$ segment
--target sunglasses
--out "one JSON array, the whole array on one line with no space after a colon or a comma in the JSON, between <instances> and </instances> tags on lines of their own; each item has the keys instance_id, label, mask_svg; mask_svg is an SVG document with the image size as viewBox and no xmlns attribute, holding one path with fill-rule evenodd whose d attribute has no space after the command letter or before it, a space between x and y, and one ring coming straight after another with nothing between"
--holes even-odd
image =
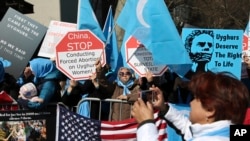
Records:
<instances>
[{"instance_id":1,"label":"sunglasses","mask_svg":"<svg viewBox=\"0 0 250 141\"><path fill-rule=\"evenodd\" d=\"M119 72L120 77L121 76L130 75L132 74L129 72Z\"/></svg>"}]
</instances>

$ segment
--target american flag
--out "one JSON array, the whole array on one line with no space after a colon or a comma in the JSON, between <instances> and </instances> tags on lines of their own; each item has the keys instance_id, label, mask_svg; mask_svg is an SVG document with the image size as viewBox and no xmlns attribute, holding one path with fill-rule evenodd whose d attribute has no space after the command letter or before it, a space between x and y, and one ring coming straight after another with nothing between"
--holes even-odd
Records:
<instances>
[{"instance_id":1,"label":"american flag","mask_svg":"<svg viewBox=\"0 0 250 141\"><path fill-rule=\"evenodd\" d=\"M131 119L119 121L113 122L115 121L101 121L88 118L82 116L69 110L64 108L64 107L58 105L57 114L57 122L56 141L101 141L99 140L106 141L136 141L136 132L138 124L136 123L135 119ZM167 136L166 129L167 124L166 121L161 119L157 117L157 112L155 115L156 124L158 128L159 132L158 131L159 136L158 140L161 141L167 140Z\"/></svg>"}]
</instances>

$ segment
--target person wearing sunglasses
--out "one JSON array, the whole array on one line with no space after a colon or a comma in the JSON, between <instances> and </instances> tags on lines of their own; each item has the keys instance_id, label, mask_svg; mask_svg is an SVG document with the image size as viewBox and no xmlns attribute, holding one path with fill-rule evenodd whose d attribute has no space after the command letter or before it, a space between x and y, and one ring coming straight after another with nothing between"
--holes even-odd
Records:
<instances>
[{"instance_id":1,"label":"person wearing sunglasses","mask_svg":"<svg viewBox=\"0 0 250 141\"><path fill-rule=\"evenodd\" d=\"M108 98L124 100L132 103L137 100L142 89L144 90L148 88L146 82L138 79L135 79L134 73L133 73L132 69L125 67L120 67L118 71L116 80L113 82L108 81L108 78L107 78L103 76L106 76L101 74L105 74L105 67L101 67L101 64L99 60L96 64L96 71L97 77L99 84L99 92L100 92ZM131 117L130 113L131 109L131 104L127 104L123 103L124 104L117 103L113 103L112 106L111 120L113 121L117 121L130 118Z\"/></svg>"}]
</instances>

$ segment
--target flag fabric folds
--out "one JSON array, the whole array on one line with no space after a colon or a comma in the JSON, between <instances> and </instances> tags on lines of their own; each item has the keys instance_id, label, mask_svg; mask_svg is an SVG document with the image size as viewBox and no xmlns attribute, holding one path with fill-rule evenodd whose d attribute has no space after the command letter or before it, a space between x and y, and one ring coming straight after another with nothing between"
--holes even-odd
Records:
<instances>
[{"instance_id":1,"label":"flag fabric folds","mask_svg":"<svg viewBox=\"0 0 250 141\"><path fill-rule=\"evenodd\" d=\"M116 22L119 26L125 30L125 33L123 41L122 48L124 51L124 45L126 41L130 36L134 36L138 40L152 53L154 65L158 65L181 64L185 64L192 63L184 47L184 45L174 23L169 12L164 0L127 0L124 7L121 12Z\"/></svg>"},{"instance_id":2,"label":"flag fabric folds","mask_svg":"<svg viewBox=\"0 0 250 141\"><path fill-rule=\"evenodd\" d=\"M138 124L137 123L134 118L131 118L131 119L119 121L102 121L101 124L101 135L102 141L125 141L123 140L130 141L136 141L136 133ZM158 133L159 137L158 139L159 141L163 141L167 139L166 128L167 124L165 120L160 119L157 115L159 114L157 113L155 113L154 118L155 116L156 125L159 131Z\"/></svg>"},{"instance_id":3,"label":"flag fabric folds","mask_svg":"<svg viewBox=\"0 0 250 141\"><path fill-rule=\"evenodd\" d=\"M118 48L116 35L113 16L112 10L112 6L110 6L109 9L105 23L103 30L103 33L106 39L106 44L105 48L106 54L106 62L111 68L107 75L110 79L112 81L116 79L117 74L118 70L122 65L122 63L119 58L119 53Z\"/></svg>"},{"instance_id":4,"label":"flag fabric folds","mask_svg":"<svg viewBox=\"0 0 250 141\"><path fill-rule=\"evenodd\" d=\"M133 119L127 119L129 120L117 121L102 121L101 126L101 137L103 141L113 141L111 140L120 141L124 140L129 141L136 141L136 134L137 124L135 120Z\"/></svg>"},{"instance_id":5,"label":"flag fabric folds","mask_svg":"<svg viewBox=\"0 0 250 141\"><path fill-rule=\"evenodd\" d=\"M57 122L56 137L56 141L101 141L100 134L100 121L84 117L75 113L74 113L63 107L58 105L57 108Z\"/></svg>"},{"instance_id":6,"label":"flag fabric folds","mask_svg":"<svg viewBox=\"0 0 250 141\"><path fill-rule=\"evenodd\" d=\"M95 13L94 13L90 3L89 0L79 0L78 6L77 23L77 28L78 30L87 29L91 30L93 33L103 41L107 41L106 40L101 29L100 24L99 24L97 19Z\"/></svg>"},{"instance_id":7,"label":"flag fabric folds","mask_svg":"<svg viewBox=\"0 0 250 141\"><path fill-rule=\"evenodd\" d=\"M72 112L67 109L63 107L58 105L57 114L57 122L56 141L73 141L71 140L78 141L101 141L99 140L106 141L136 141L136 132L138 124L136 122L134 118L120 121L113 122L115 121L100 121L84 117L76 113ZM159 118L157 113L155 113L155 121L158 131L159 129L158 135L159 133L159 141L162 141L167 140L167 135L166 130L167 124L165 120Z\"/></svg>"}]
</instances>

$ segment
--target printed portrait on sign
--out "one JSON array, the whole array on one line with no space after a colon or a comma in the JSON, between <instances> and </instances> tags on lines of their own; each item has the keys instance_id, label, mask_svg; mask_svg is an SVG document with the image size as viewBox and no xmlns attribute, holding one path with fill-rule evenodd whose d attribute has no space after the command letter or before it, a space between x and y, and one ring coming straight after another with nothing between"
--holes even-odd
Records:
<instances>
[{"instance_id":1,"label":"printed portrait on sign","mask_svg":"<svg viewBox=\"0 0 250 141\"><path fill-rule=\"evenodd\" d=\"M214 48L214 34L212 30L192 30L194 31L190 33L185 40L185 48L187 51L191 60L192 60L192 66L190 70L186 73L185 77L188 79L190 79L193 74L199 72L207 72L209 71L208 64L211 60L213 54Z\"/></svg>"},{"instance_id":2,"label":"printed portrait on sign","mask_svg":"<svg viewBox=\"0 0 250 141\"><path fill-rule=\"evenodd\" d=\"M182 39L186 50L192 63L190 68L184 76L186 79L190 80L193 75L199 72L214 72L214 73L227 71L232 73L236 77L240 79L241 73L242 49L243 34L243 30L215 29L188 28L183 28L182 35Z\"/></svg>"}]
</instances>

